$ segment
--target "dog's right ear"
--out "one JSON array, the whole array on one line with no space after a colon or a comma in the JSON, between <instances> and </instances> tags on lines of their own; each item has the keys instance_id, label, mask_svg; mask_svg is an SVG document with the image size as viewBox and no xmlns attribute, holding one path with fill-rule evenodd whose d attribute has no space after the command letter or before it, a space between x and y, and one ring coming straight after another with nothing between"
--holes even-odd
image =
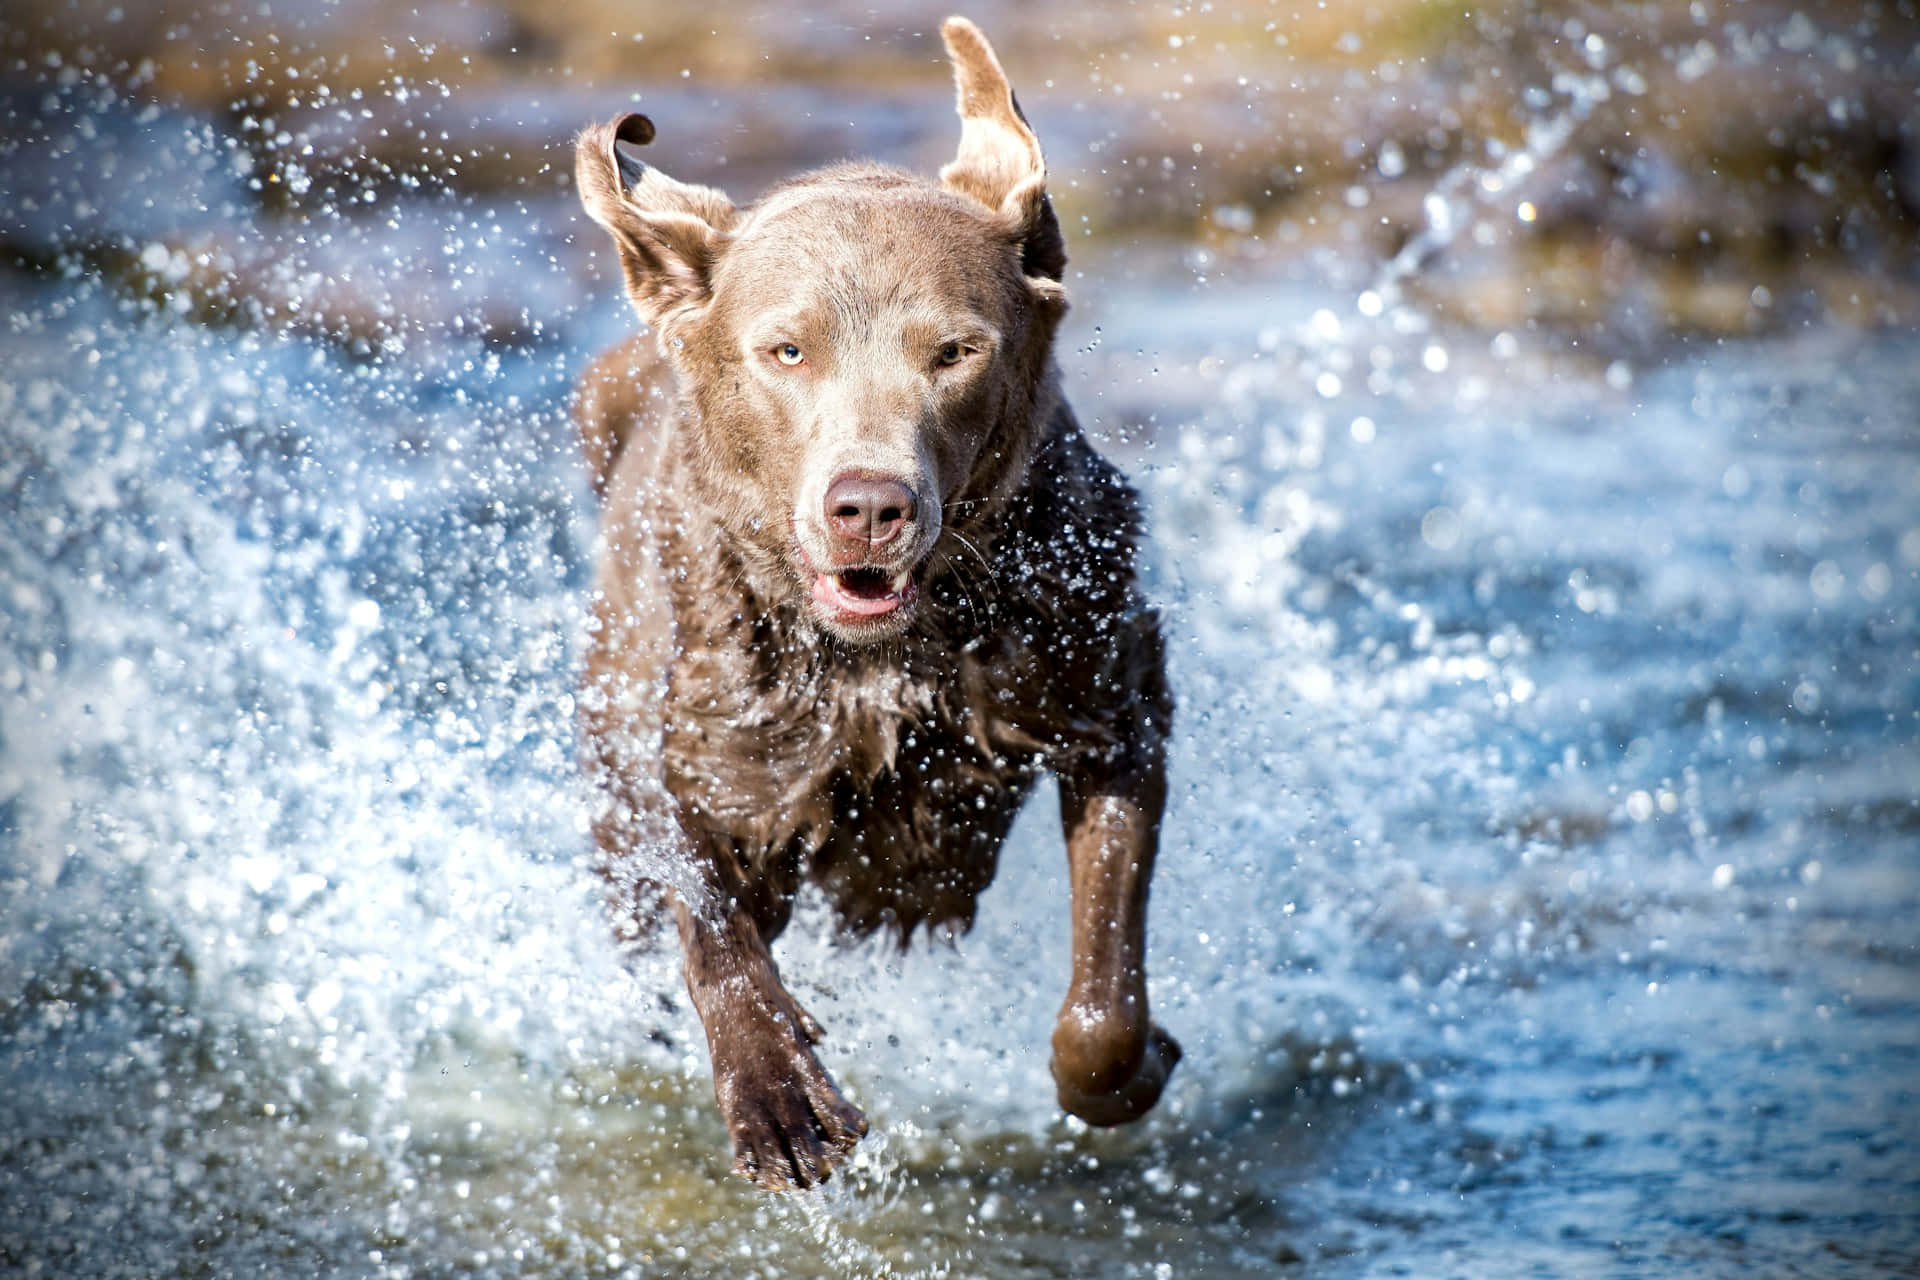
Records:
<instances>
[{"instance_id":1,"label":"dog's right ear","mask_svg":"<svg viewBox=\"0 0 1920 1280\"><path fill-rule=\"evenodd\" d=\"M575 173L581 200L588 214L611 234L619 253L630 298L644 321L656 326L676 312L703 304L709 298L712 268L739 214L723 192L703 186L681 183L619 150L619 144L646 145L656 134L647 116L631 112L584 131L576 144Z\"/></svg>"}]
</instances>

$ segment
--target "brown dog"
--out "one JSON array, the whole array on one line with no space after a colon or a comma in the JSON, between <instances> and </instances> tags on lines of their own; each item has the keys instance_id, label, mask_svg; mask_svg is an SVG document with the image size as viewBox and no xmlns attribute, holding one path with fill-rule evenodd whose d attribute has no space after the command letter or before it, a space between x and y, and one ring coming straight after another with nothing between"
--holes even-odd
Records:
<instances>
[{"instance_id":1,"label":"brown dog","mask_svg":"<svg viewBox=\"0 0 1920 1280\"><path fill-rule=\"evenodd\" d=\"M1041 153L992 50L973 24L955 17L942 28L958 84L962 142L937 184L873 164L835 166L784 184L744 211L716 190L676 182L617 149L653 139L653 124L636 114L585 131L577 146L577 178L585 208L614 238L633 304L655 333L610 351L587 374L578 405L590 464L604 497L604 548L582 709L603 805L595 827L619 909L631 923L671 902L738 1172L771 1189L822 1182L867 1128L814 1056L821 1029L784 988L769 953L803 877L818 883L851 933L969 924L1004 837L1040 770L1058 777L1072 891L1073 970L1051 1045L1060 1105L1095 1126L1132 1121L1155 1105L1180 1049L1149 1017L1144 972L1145 912L1165 789L1163 751L1172 712L1156 618L1136 589L1137 496L1089 444L1062 397L1050 348L1064 308L1064 242L1045 189Z\"/></svg>"}]
</instances>

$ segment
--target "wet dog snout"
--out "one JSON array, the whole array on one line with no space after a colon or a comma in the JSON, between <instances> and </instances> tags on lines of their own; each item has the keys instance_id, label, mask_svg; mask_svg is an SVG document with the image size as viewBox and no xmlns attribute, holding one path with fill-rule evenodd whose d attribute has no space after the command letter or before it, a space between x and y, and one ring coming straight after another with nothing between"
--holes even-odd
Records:
<instances>
[{"instance_id":1,"label":"wet dog snout","mask_svg":"<svg viewBox=\"0 0 1920 1280\"><path fill-rule=\"evenodd\" d=\"M870 472L846 472L835 478L828 488L824 500L825 523L837 543L847 547L878 549L892 540L916 519L917 497L912 489L896 478Z\"/></svg>"}]
</instances>

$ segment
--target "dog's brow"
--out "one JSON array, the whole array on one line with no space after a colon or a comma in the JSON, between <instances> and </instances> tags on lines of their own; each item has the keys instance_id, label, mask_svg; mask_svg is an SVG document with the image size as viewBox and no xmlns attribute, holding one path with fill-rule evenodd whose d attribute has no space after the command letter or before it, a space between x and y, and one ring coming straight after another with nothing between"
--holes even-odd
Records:
<instances>
[{"instance_id":1,"label":"dog's brow","mask_svg":"<svg viewBox=\"0 0 1920 1280\"><path fill-rule=\"evenodd\" d=\"M805 310L796 310L752 317L744 335L755 345L769 345L776 342L808 334L814 326L811 313Z\"/></svg>"},{"instance_id":2,"label":"dog's brow","mask_svg":"<svg viewBox=\"0 0 1920 1280\"><path fill-rule=\"evenodd\" d=\"M945 342L961 342L981 350L991 350L999 344L1000 332L996 327L975 313L939 311L912 317L902 327L909 340L934 345Z\"/></svg>"}]
</instances>

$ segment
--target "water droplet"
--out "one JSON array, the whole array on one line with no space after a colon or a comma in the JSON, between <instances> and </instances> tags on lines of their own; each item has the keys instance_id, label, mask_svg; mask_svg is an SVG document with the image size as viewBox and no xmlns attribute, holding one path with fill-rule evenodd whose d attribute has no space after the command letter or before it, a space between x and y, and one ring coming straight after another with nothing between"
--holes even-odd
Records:
<instances>
[{"instance_id":1,"label":"water droplet","mask_svg":"<svg viewBox=\"0 0 1920 1280\"><path fill-rule=\"evenodd\" d=\"M1891 572L1885 562L1875 562L1863 573L1860 589L1861 595L1868 600L1881 600L1889 593L1892 583Z\"/></svg>"},{"instance_id":2,"label":"water droplet","mask_svg":"<svg viewBox=\"0 0 1920 1280\"><path fill-rule=\"evenodd\" d=\"M1803 680L1795 686L1791 696L1791 703L1794 709L1802 714L1810 715L1818 710L1821 702L1821 695L1818 686L1811 681Z\"/></svg>"},{"instance_id":3,"label":"water droplet","mask_svg":"<svg viewBox=\"0 0 1920 1280\"><path fill-rule=\"evenodd\" d=\"M1448 506L1435 506L1423 516L1420 527L1422 540L1430 547L1436 550L1449 550L1458 543L1461 531L1461 524L1458 514Z\"/></svg>"},{"instance_id":4,"label":"water droplet","mask_svg":"<svg viewBox=\"0 0 1920 1280\"><path fill-rule=\"evenodd\" d=\"M1822 560L1815 565L1809 576L1809 587L1821 602L1831 602L1838 599L1844 589L1846 581L1845 574L1833 560Z\"/></svg>"}]
</instances>

